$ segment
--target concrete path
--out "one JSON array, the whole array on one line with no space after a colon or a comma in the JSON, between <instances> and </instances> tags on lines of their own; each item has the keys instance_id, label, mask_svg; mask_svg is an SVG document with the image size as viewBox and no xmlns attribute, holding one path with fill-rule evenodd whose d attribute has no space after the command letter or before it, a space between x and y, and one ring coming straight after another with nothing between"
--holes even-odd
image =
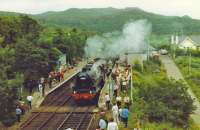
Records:
<instances>
[{"instance_id":1,"label":"concrete path","mask_svg":"<svg viewBox=\"0 0 200 130\"><path fill-rule=\"evenodd\" d=\"M160 57L162 62L164 65L166 69L168 77L171 78L178 80L184 80L186 82L184 79L184 78L179 69L174 62L169 56L165 55L161 55ZM200 104L197 99L196 97L190 88L189 87L188 92L194 100L194 104L197 108L191 116L194 121L197 125L200 125ZM189 86L187 83L186 84Z\"/></svg>"}]
</instances>

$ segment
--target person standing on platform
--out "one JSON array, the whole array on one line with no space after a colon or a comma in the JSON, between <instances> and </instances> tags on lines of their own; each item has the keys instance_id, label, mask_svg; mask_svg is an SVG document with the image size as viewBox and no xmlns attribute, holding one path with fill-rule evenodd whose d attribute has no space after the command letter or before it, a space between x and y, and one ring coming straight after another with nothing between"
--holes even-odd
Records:
<instances>
[{"instance_id":1,"label":"person standing on platform","mask_svg":"<svg viewBox=\"0 0 200 130\"><path fill-rule=\"evenodd\" d=\"M125 77L123 75L122 82L122 91L127 92L127 82Z\"/></svg>"},{"instance_id":2,"label":"person standing on platform","mask_svg":"<svg viewBox=\"0 0 200 130\"><path fill-rule=\"evenodd\" d=\"M121 72L116 78L116 82L118 86L118 90L120 88L121 84L121 74L122 76Z\"/></svg>"},{"instance_id":3,"label":"person standing on platform","mask_svg":"<svg viewBox=\"0 0 200 130\"><path fill-rule=\"evenodd\" d=\"M130 103L131 104L129 96L126 94L126 97L125 95L124 99L125 107L126 105L129 110Z\"/></svg>"},{"instance_id":4,"label":"person standing on platform","mask_svg":"<svg viewBox=\"0 0 200 130\"><path fill-rule=\"evenodd\" d=\"M108 111L110 108L110 97L108 93L106 93L105 98L105 103Z\"/></svg>"},{"instance_id":5,"label":"person standing on platform","mask_svg":"<svg viewBox=\"0 0 200 130\"><path fill-rule=\"evenodd\" d=\"M118 87L119 89L117 82L117 80L114 84L114 92L113 96L116 97L117 97L118 93Z\"/></svg>"},{"instance_id":6,"label":"person standing on platform","mask_svg":"<svg viewBox=\"0 0 200 130\"><path fill-rule=\"evenodd\" d=\"M122 97L121 96L117 96L116 99L117 105L119 109L121 106Z\"/></svg>"},{"instance_id":7,"label":"person standing on platform","mask_svg":"<svg viewBox=\"0 0 200 130\"><path fill-rule=\"evenodd\" d=\"M33 98L30 94L28 97L27 95L28 106L29 104L29 109L32 109L32 102Z\"/></svg>"},{"instance_id":8,"label":"person standing on platform","mask_svg":"<svg viewBox=\"0 0 200 130\"><path fill-rule=\"evenodd\" d=\"M119 108L119 121L123 121L122 116L122 108Z\"/></svg>"},{"instance_id":9,"label":"person standing on platform","mask_svg":"<svg viewBox=\"0 0 200 130\"><path fill-rule=\"evenodd\" d=\"M39 92L42 97L42 84L40 82L38 85Z\"/></svg>"},{"instance_id":10,"label":"person standing on platform","mask_svg":"<svg viewBox=\"0 0 200 130\"><path fill-rule=\"evenodd\" d=\"M64 71L61 71L60 76L62 82L64 79Z\"/></svg>"},{"instance_id":11,"label":"person standing on platform","mask_svg":"<svg viewBox=\"0 0 200 130\"><path fill-rule=\"evenodd\" d=\"M17 106L16 111L16 117L18 122L20 122L22 111L19 107L20 106Z\"/></svg>"},{"instance_id":12,"label":"person standing on platform","mask_svg":"<svg viewBox=\"0 0 200 130\"><path fill-rule=\"evenodd\" d=\"M33 80L31 79L27 81L27 86L29 89L29 94L32 94L33 86L34 88L33 84Z\"/></svg>"},{"instance_id":13,"label":"person standing on platform","mask_svg":"<svg viewBox=\"0 0 200 130\"><path fill-rule=\"evenodd\" d=\"M106 121L102 118L100 118L99 122L99 126L101 130L106 130L107 125Z\"/></svg>"},{"instance_id":14,"label":"person standing on platform","mask_svg":"<svg viewBox=\"0 0 200 130\"><path fill-rule=\"evenodd\" d=\"M53 78L51 74L49 74L48 79L48 83L50 89L52 86Z\"/></svg>"},{"instance_id":15,"label":"person standing on platform","mask_svg":"<svg viewBox=\"0 0 200 130\"><path fill-rule=\"evenodd\" d=\"M42 85L42 95L44 98L45 94L45 79L42 77L41 76L40 82Z\"/></svg>"},{"instance_id":16,"label":"person standing on platform","mask_svg":"<svg viewBox=\"0 0 200 130\"><path fill-rule=\"evenodd\" d=\"M114 120L118 125L119 123L119 117L118 119L119 115L119 111L118 107L116 103L115 102L112 108L112 112Z\"/></svg>"},{"instance_id":17,"label":"person standing on platform","mask_svg":"<svg viewBox=\"0 0 200 130\"><path fill-rule=\"evenodd\" d=\"M113 121L115 120L112 118L110 118L108 125L107 130L119 130L118 127L117 123Z\"/></svg>"},{"instance_id":18,"label":"person standing on platform","mask_svg":"<svg viewBox=\"0 0 200 130\"><path fill-rule=\"evenodd\" d=\"M41 77L40 79L40 83L43 85L45 85L45 81L44 77Z\"/></svg>"},{"instance_id":19,"label":"person standing on platform","mask_svg":"<svg viewBox=\"0 0 200 130\"><path fill-rule=\"evenodd\" d=\"M129 111L127 107L124 107L122 110L121 116L123 121L125 125L125 127L126 129L128 125L128 121Z\"/></svg>"}]
</instances>

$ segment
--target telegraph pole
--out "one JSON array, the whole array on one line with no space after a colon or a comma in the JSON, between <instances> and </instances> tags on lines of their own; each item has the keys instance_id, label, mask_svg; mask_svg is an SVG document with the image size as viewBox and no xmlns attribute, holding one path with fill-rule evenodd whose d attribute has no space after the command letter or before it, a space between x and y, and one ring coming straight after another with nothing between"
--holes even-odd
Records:
<instances>
[{"instance_id":1,"label":"telegraph pole","mask_svg":"<svg viewBox=\"0 0 200 130\"><path fill-rule=\"evenodd\" d=\"M149 53L150 55L149 50L150 52L149 47L149 39L147 39L147 62L149 59Z\"/></svg>"},{"instance_id":2,"label":"telegraph pole","mask_svg":"<svg viewBox=\"0 0 200 130\"><path fill-rule=\"evenodd\" d=\"M191 74L191 52L189 52L189 61L188 70L190 76Z\"/></svg>"},{"instance_id":3,"label":"telegraph pole","mask_svg":"<svg viewBox=\"0 0 200 130\"><path fill-rule=\"evenodd\" d=\"M132 93L133 89L133 82L132 79L133 81L133 77L132 68L133 68L131 63L131 101L133 104L133 93L132 95L133 91Z\"/></svg>"},{"instance_id":4,"label":"telegraph pole","mask_svg":"<svg viewBox=\"0 0 200 130\"><path fill-rule=\"evenodd\" d=\"M130 81L131 79L131 86L130 84L131 90L130 94L131 102L133 102L133 93L132 95L133 91L132 93L133 89L133 80L132 82L133 78L132 75L133 77L132 69L133 67L131 63L130 64L131 70L131 74L130 79L131 77ZM127 51L127 53L125 53L126 57L125 55L126 61L126 65L127 67L130 61L129 60L128 54L132 54ZM130 82L129 81L129 83L130 83Z\"/></svg>"}]
</instances>

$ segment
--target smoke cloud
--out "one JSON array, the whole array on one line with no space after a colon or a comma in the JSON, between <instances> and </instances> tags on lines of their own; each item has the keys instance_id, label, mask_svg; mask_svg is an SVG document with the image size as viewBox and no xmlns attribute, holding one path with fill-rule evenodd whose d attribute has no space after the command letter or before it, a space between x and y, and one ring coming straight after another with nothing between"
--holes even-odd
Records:
<instances>
[{"instance_id":1,"label":"smoke cloud","mask_svg":"<svg viewBox=\"0 0 200 130\"><path fill-rule=\"evenodd\" d=\"M101 65L106 63L105 60L100 60L96 62L95 62L92 67L90 73L89 71L89 75L95 79L97 79L101 76L101 72L100 67Z\"/></svg>"},{"instance_id":2,"label":"smoke cloud","mask_svg":"<svg viewBox=\"0 0 200 130\"><path fill-rule=\"evenodd\" d=\"M151 32L151 24L146 20L137 20L139 21L131 22L125 24L121 32L116 32L106 33L101 36L97 35L89 38L88 37L85 49L86 56L89 57L93 58L97 57L104 58L113 57L124 54L125 53L128 51L131 52L136 52L146 50L146 45L147 39L149 35Z\"/></svg>"}]
</instances>

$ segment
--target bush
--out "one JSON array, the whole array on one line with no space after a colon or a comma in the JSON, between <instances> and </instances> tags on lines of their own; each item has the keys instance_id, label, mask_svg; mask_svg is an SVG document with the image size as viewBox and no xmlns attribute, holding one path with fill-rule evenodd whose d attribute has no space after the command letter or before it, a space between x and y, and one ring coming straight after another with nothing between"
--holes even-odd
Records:
<instances>
[{"instance_id":1,"label":"bush","mask_svg":"<svg viewBox=\"0 0 200 130\"><path fill-rule=\"evenodd\" d=\"M182 49L177 48L176 51L176 56L185 56L189 54L190 54L195 57L200 57L200 50L194 50L190 49L192 50Z\"/></svg>"},{"instance_id":2,"label":"bush","mask_svg":"<svg viewBox=\"0 0 200 130\"><path fill-rule=\"evenodd\" d=\"M142 72L142 66L140 62L138 61L140 60L135 60L133 64L134 64L133 67L133 69L139 72Z\"/></svg>"},{"instance_id":3,"label":"bush","mask_svg":"<svg viewBox=\"0 0 200 130\"><path fill-rule=\"evenodd\" d=\"M177 126L183 126L188 122L189 116L192 112L194 109L193 102L192 98L188 95L187 90L187 89L181 82L177 82L166 79L156 78L156 83L153 84L147 83L142 87L141 88L139 92L139 96L145 101L145 113L150 121L160 122L165 121L170 122Z\"/></svg>"},{"instance_id":4,"label":"bush","mask_svg":"<svg viewBox=\"0 0 200 130\"><path fill-rule=\"evenodd\" d=\"M160 60L155 60L150 58L150 60L146 61L143 62L144 70L146 72L151 73L155 73L160 72L161 63Z\"/></svg>"},{"instance_id":5,"label":"bush","mask_svg":"<svg viewBox=\"0 0 200 130\"><path fill-rule=\"evenodd\" d=\"M14 124L16 120L15 115L14 113L10 113L7 115L5 115L3 121L2 119L2 123L5 125L3 126L7 126L8 127L13 125Z\"/></svg>"}]
</instances>

